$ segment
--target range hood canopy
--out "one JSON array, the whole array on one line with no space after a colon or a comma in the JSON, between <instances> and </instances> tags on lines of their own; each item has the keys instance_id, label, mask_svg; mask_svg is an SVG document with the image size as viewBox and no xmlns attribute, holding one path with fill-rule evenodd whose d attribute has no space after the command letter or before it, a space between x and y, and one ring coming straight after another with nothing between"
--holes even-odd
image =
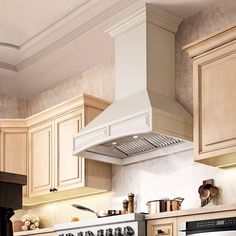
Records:
<instances>
[{"instance_id":1,"label":"range hood canopy","mask_svg":"<svg viewBox=\"0 0 236 236\"><path fill-rule=\"evenodd\" d=\"M173 16L160 10L154 6L146 3L143 8L136 12L132 15L114 26L107 31L112 37L115 37L115 51L116 55L115 62L116 97L115 102L111 105L74 137L74 154L80 156L90 159L97 160L114 164L123 165L141 161L148 159L157 157L192 148L192 126L192 115L184 109L182 105L175 100L175 33L181 20Z\"/></svg>"}]
</instances>

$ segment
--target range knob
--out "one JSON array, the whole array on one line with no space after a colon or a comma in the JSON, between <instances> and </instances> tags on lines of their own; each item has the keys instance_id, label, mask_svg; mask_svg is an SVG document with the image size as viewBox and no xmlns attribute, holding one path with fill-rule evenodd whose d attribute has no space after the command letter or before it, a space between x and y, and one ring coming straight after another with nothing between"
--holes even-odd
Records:
<instances>
[{"instance_id":1,"label":"range knob","mask_svg":"<svg viewBox=\"0 0 236 236\"><path fill-rule=\"evenodd\" d=\"M106 229L106 236L113 236L112 230L113 231L110 227L109 229Z\"/></svg>"},{"instance_id":2,"label":"range knob","mask_svg":"<svg viewBox=\"0 0 236 236\"><path fill-rule=\"evenodd\" d=\"M77 236L83 236L83 232L81 232L83 231L79 232L78 231Z\"/></svg>"},{"instance_id":3,"label":"range knob","mask_svg":"<svg viewBox=\"0 0 236 236\"><path fill-rule=\"evenodd\" d=\"M75 235L71 233L67 233L66 236L73 236Z\"/></svg>"},{"instance_id":4,"label":"range knob","mask_svg":"<svg viewBox=\"0 0 236 236\"><path fill-rule=\"evenodd\" d=\"M134 229L133 231L132 227L128 226L124 228L124 236L133 236L134 234Z\"/></svg>"},{"instance_id":5,"label":"range knob","mask_svg":"<svg viewBox=\"0 0 236 236\"><path fill-rule=\"evenodd\" d=\"M93 232L91 231L86 231L85 234L85 236L95 236Z\"/></svg>"},{"instance_id":6,"label":"range knob","mask_svg":"<svg viewBox=\"0 0 236 236\"><path fill-rule=\"evenodd\" d=\"M97 231L97 236L104 236L104 231L105 230L101 229Z\"/></svg>"},{"instance_id":7,"label":"range knob","mask_svg":"<svg viewBox=\"0 0 236 236\"><path fill-rule=\"evenodd\" d=\"M64 234L59 234L59 236L64 236Z\"/></svg>"},{"instance_id":8,"label":"range knob","mask_svg":"<svg viewBox=\"0 0 236 236\"><path fill-rule=\"evenodd\" d=\"M116 229L115 227L115 231L114 235L117 236L123 236L122 233L122 228L121 227L117 227Z\"/></svg>"}]
</instances>

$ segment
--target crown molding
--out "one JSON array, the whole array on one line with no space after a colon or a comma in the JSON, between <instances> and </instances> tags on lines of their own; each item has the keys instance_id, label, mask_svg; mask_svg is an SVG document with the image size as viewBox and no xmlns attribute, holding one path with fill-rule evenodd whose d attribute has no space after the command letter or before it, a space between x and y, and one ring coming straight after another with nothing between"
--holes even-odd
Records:
<instances>
[{"instance_id":1,"label":"crown molding","mask_svg":"<svg viewBox=\"0 0 236 236\"><path fill-rule=\"evenodd\" d=\"M110 28L104 31L107 32L111 37L115 38L121 35L135 27L140 24L144 23L146 20L146 8L144 7L125 19L116 24Z\"/></svg>"},{"instance_id":2,"label":"crown molding","mask_svg":"<svg viewBox=\"0 0 236 236\"><path fill-rule=\"evenodd\" d=\"M2 62L0 62L0 67L1 69L5 69L10 71L17 72L17 67L11 64L6 63Z\"/></svg>"},{"instance_id":3,"label":"crown molding","mask_svg":"<svg viewBox=\"0 0 236 236\"><path fill-rule=\"evenodd\" d=\"M4 47L14 49L19 51L20 50L20 46L18 46L13 44L0 42L0 47Z\"/></svg>"},{"instance_id":4,"label":"crown molding","mask_svg":"<svg viewBox=\"0 0 236 236\"><path fill-rule=\"evenodd\" d=\"M21 59L15 64L15 63L10 64L2 62L0 64L0 68L1 68L17 72L21 71L40 60L71 41L94 28L108 19L139 0L112 0L114 1L106 0L84 0L81 5L59 20L23 44L19 46L5 43L0 44L0 46L7 47L10 49L16 49L17 56L19 54Z\"/></svg>"},{"instance_id":5,"label":"crown molding","mask_svg":"<svg viewBox=\"0 0 236 236\"><path fill-rule=\"evenodd\" d=\"M22 44L20 46L21 51L27 50L29 48L41 40L45 38L51 34L55 33L56 31L64 26L70 22L73 18L77 17L82 14L91 7L99 1L100 0L84 0L81 4L64 16L37 34L32 37Z\"/></svg>"},{"instance_id":6,"label":"crown molding","mask_svg":"<svg viewBox=\"0 0 236 236\"><path fill-rule=\"evenodd\" d=\"M161 10L152 4L144 3L143 2L142 6L143 7L128 17L111 27L106 30L105 30L110 36L114 38L119 36L140 24L147 22L154 24L165 29L174 33L176 33L181 22L181 19L178 18L162 10Z\"/></svg>"},{"instance_id":7,"label":"crown molding","mask_svg":"<svg viewBox=\"0 0 236 236\"><path fill-rule=\"evenodd\" d=\"M120 11L136 1L138 0L120 0L114 5L113 5L109 8L101 12L101 13L82 24L72 31L48 46L44 48L32 56L17 64L17 71L21 71L29 66L34 63L38 61L51 53L61 47L78 37L92 29L106 20L116 14Z\"/></svg>"},{"instance_id":8,"label":"crown molding","mask_svg":"<svg viewBox=\"0 0 236 236\"><path fill-rule=\"evenodd\" d=\"M180 24L182 20L182 19L179 18L167 12L160 9L156 6L152 4L146 4L147 15L147 19L149 23L150 22L165 29L174 33L176 33Z\"/></svg>"},{"instance_id":9,"label":"crown molding","mask_svg":"<svg viewBox=\"0 0 236 236\"><path fill-rule=\"evenodd\" d=\"M0 68L10 70L16 72L21 71L40 60L71 41L92 29L134 3L138 3L138 0L117 0L115 4L111 4L110 7L106 7L109 0L103 0L103 3L99 0L87 0L69 14L34 37L29 41L20 46L4 43L0 43L0 46L6 47L17 50L20 55L23 54L22 59L17 65L0 62ZM175 33L176 32L181 21L182 20L166 12L161 10L152 4L148 4L144 2L140 3L141 8L126 18L105 31L110 34L111 37L116 37L144 22L150 22ZM100 12L89 19L88 16L83 19L82 13L88 12L98 4L99 4ZM67 33L53 41L49 38L54 36L60 31L66 31L65 28L69 28L72 29ZM69 25L72 20L76 20L78 22L76 27L71 28ZM24 52L27 52L27 56L24 58Z\"/></svg>"}]
</instances>

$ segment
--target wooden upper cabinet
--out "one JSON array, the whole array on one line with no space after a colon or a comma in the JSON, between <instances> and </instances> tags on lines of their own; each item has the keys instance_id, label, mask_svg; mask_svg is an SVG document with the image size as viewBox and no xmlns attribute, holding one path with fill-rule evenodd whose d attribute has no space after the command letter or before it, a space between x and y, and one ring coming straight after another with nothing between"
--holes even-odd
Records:
<instances>
[{"instance_id":1,"label":"wooden upper cabinet","mask_svg":"<svg viewBox=\"0 0 236 236\"><path fill-rule=\"evenodd\" d=\"M0 155L1 171L19 174L23 175L27 175L27 163L28 157L27 159L28 141L27 143L28 130L23 119L22 121L19 120L15 122L12 120L4 120L1 125L2 127L0 133L0 147L1 153ZM27 196L27 186L23 186L23 194Z\"/></svg>"},{"instance_id":2,"label":"wooden upper cabinet","mask_svg":"<svg viewBox=\"0 0 236 236\"><path fill-rule=\"evenodd\" d=\"M1 153L2 151L1 160L1 170L7 172L25 175L27 174L27 129L23 128L6 128L1 130Z\"/></svg>"},{"instance_id":3,"label":"wooden upper cabinet","mask_svg":"<svg viewBox=\"0 0 236 236\"><path fill-rule=\"evenodd\" d=\"M201 79L200 83L202 84L201 88L199 102L200 100L201 117L200 124L202 128L202 134L201 141L200 152L205 152L229 147L236 144L236 127L235 123L236 119L236 108L235 110L236 94L235 90L236 88L236 54L233 56L226 56L216 62L211 62L207 65L202 66L201 71Z\"/></svg>"},{"instance_id":4,"label":"wooden upper cabinet","mask_svg":"<svg viewBox=\"0 0 236 236\"><path fill-rule=\"evenodd\" d=\"M59 118L55 120L55 127L56 135L55 133L56 141L56 157L55 161L56 161L55 167L56 177L55 182L56 180L56 187L59 191L62 190L66 190L74 188L83 186L83 177L82 179L83 169L82 158L78 158L72 155L73 149L73 136L81 130L82 126L82 118L83 110L77 110Z\"/></svg>"},{"instance_id":5,"label":"wooden upper cabinet","mask_svg":"<svg viewBox=\"0 0 236 236\"><path fill-rule=\"evenodd\" d=\"M111 181L112 177L110 164L88 160L73 155L73 136L79 132L87 124L103 111L110 103L100 99L87 95L83 95L57 105L51 108L25 119L18 120L14 119L10 120L0 120L0 170L2 171L27 175L28 179L28 186L24 188L24 205L27 206L79 196L107 191L111 189Z\"/></svg>"},{"instance_id":6,"label":"wooden upper cabinet","mask_svg":"<svg viewBox=\"0 0 236 236\"><path fill-rule=\"evenodd\" d=\"M193 59L193 75L194 107L194 144L195 160L211 165L220 167L234 165L236 164L236 127L235 123L236 119L236 111L235 107L236 101L236 33L236 27L232 27L225 30L193 43L184 47Z\"/></svg>"},{"instance_id":7,"label":"wooden upper cabinet","mask_svg":"<svg viewBox=\"0 0 236 236\"><path fill-rule=\"evenodd\" d=\"M53 178L52 180L53 172L53 162L54 140L53 141L54 133L54 122L51 121L38 126L29 130L29 196L36 196L44 194L48 194L53 187Z\"/></svg>"},{"instance_id":8,"label":"wooden upper cabinet","mask_svg":"<svg viewBox=\"0 0 236 236\"><path fill-rule=\"evenodd\" d=\"M87 124L106 108L110 104L102 100L87 95L83 95L58 105L42 112L26 119L29 129L29 164L28 168L29 176L29 198L24 198L24 205L32 205L44 202L60 200L66 198L107 191L111 189L111 166L110 164L87 160L73 155L73 136L79 132Z\"/></svg>"}]
</instances>

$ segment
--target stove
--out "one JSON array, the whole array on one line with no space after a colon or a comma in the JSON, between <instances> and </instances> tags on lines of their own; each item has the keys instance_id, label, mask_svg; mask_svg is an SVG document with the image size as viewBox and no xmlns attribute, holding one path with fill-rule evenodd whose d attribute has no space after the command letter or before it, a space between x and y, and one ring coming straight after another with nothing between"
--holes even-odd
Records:
<instances>
[{"instance_id":1,"label":"stove","mask_svg":"<svg viewBox=\"0 0 236 236\"><path fill-rule=\"evenodd\" d=\"M53 226L57 236L145 236L145 218L143 214L134 213L134 214L121 215L117 216L112 216L103 218L99 218L91 220L87 220L76 222L65 224L60 224Z\"/></svg>"}]
</instances>

